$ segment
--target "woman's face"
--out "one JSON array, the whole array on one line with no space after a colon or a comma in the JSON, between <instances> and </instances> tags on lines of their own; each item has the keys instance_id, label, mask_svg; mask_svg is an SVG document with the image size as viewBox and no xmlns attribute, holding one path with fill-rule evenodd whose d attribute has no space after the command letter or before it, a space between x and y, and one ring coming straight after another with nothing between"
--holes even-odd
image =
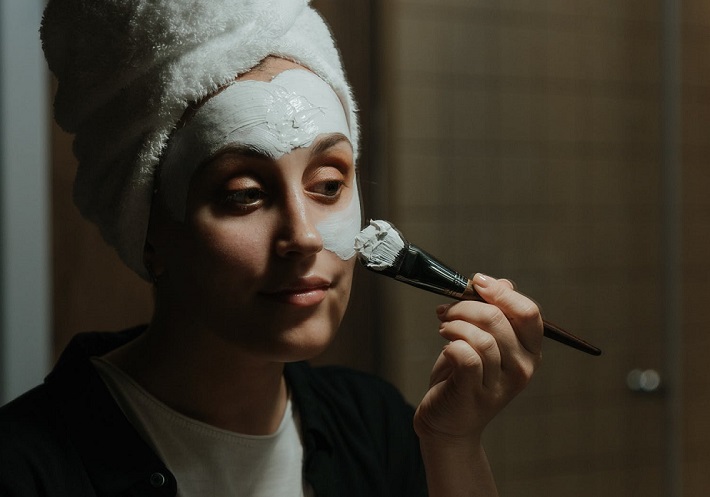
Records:
<instances>
[{"instance_id":1,"label":"woman's face","mask_svg":"<svg viewBox=\"0 0 710 497\"><path fill-rule=\"evenodd\" d=\"M311 358L321 352L330 342L342 318L348 302L355 258L338 248L359 230L360 215L352 148L342 122L345 118L342 106L333 108L327 103L310 102L321 112L342 114L310 122L313 134L285 152L276 150L256 135L241 132L231 137L219 151L192 174L187 191L183 219L176 222L169 208L157 209L150 240L162 273L157 287L159 307L165 298L175 314L191 328L214 333L249 353L268 360L289 361ZM271 86L273 77L285 70L300 66L274 58L270 65L243 77ZM299 77L313 75L301 69L290 73L296 77L289 92L299 96ZM320 97L316 95L303 100L314 101Z\"/></svg>"}]
</instances>

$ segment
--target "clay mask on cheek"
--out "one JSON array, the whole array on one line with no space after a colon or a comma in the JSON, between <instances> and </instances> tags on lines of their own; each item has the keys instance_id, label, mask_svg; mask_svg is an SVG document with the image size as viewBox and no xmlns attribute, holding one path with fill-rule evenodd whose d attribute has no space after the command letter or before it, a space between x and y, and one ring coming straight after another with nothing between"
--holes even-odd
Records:
<instances>
[{"instance_id":1,"label":"clay mask on cheek","mask_svg":"<svg viewBox=\"0 0 710 497\"><path fill-rule=\"evenodd\" d=\"M297 148L309 147L320 134L340 133L350 138L349 126L341 102L331 87L316 75L306 70L294 69L282 72L269 82L248 80L235 82L208 100L198 109L185 126L173 134L161 168L160 189L167 206L176 220L184 220L189 184L195 170L200 164L229 146L249 148L275 160ZM361 224L359 197L354 185L352 199L347 207L319 223L317 228L324 242L324 248L333 252L343 259L354 257L353 245Z\"/></svg>"},{"instance_id":2,"label":"clay mask on cheek","mask_svg":"<svg viewBox=\"0 0 710 497\"><path fill-rule=\"evenodd\" d=\"M334 253L343 260L347 260L353 257L356 253L354 247L354 242L361 229L361 216L359 198L356 181L354 182L352 197L348 207L331 215L316 225L316 228L319 232L323 241L324 248Z\"/></svg>"}]
</instances>

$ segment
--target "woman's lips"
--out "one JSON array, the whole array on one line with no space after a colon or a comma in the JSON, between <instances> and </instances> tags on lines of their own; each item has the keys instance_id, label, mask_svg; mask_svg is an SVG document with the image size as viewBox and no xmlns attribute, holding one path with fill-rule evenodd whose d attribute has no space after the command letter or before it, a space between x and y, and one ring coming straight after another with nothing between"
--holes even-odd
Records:
<instances>
[{"instance_id":1,"label":"woman's lips","mask_svg":"<svg viewBox=\"0 0 710 497\"><path fill-rule=\"evenodd\" d=\"M277 301L297 306L306 307L316 305L324 300L331 285L330 281L320 278L313 277L301 279L278 290L263 292L266 296Z\"/></svg>"}]
</instances>

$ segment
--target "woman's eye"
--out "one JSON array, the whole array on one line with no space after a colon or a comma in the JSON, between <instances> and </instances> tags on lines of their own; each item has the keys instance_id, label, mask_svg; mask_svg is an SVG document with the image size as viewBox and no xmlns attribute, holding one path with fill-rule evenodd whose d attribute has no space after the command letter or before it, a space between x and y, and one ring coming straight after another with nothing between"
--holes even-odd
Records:
<instances>
[{"instance_id":1,"label":"woman's eye","mask_svg":"<svg viewBox=\"0 0 710 497\"><path fill-rule=\"evenodd\" d=\"M220 200L221 204L239 209L246 210L259 206L266 198L266 192L265 192L259 188L245 188L247 189L232 190L225 193Z\"/></svg>"},{"instance_id":2,"label":"woman's eye","mask_svg":"<svg viewBox=\"0 0 710 497\"><path fill-rule=\"evenodd\" d=\"M343 180L332 180L326 181L320 183L313 189L314 193L330 198L337 198L340 194L345 184Z\"/></svg>"}]
</instances>

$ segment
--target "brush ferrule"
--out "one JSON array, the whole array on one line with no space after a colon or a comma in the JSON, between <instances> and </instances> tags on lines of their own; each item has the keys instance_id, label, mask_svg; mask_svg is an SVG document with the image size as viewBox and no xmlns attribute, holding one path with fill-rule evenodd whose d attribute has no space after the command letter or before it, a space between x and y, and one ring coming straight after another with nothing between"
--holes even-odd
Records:
<instances>
[{"instance_id":1,"label":"brush ferrule","mask_svg":"<svg viewBox=\"0 0 710 497\"><path fill-rule=\"evenodd\" d=\"M431 255L414 245L410 244L404 250L400 260L398 261L395 279L426 290L443 295L459 299L467 298L473 290L468 279L450 268Z\"/></svg>"}]
</instances>

